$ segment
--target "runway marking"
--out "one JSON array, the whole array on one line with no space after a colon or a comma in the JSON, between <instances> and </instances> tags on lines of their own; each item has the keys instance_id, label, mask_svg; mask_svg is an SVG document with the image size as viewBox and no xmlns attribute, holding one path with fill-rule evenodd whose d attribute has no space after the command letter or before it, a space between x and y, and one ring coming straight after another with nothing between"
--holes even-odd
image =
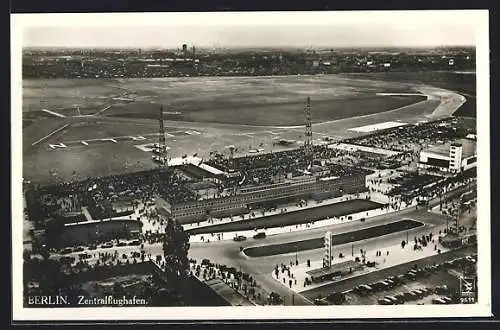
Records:
<instances>
[{"instance_id":1,"label":"runway marking","mask_svg":"<svg viewBox=\"0 0 500 330\"><path fill-rule=\"evenodd\" d=\"M99 140L102 141L109 141L114 143L118 143L117 142L115 139L111 138L103 138Z\"/></svg>"},{"instance_id":2,"label":"runway marking","mask_svg":"<svg viewBox=\"0 0 500 330\"><path fill-rule=\"evenodd\" d=\"M146 138L142 136L130 136L131 139L135 141L139 141L146 140Z\"/></svg>"},{"instance_id":3,"label":"runway marking","mask_svg":"<svg viewBox=\"0 0 500 330\"><path fill-rule=\"evenodd\" d=\"M47 135L32 143L32 146L34 146L40 142L46 139L69 126L69 124L66 124L61 127L55 130Z\"/></svg>"},{"instance_id":4,"label":"runway marking","mask_svg":"<svg viewBox=\"0 0 500 330\"><path fill-rule=\"evenodd\" d=\"M105 108L100 110L98 113L99 114L101 114L105 111L112 107L112 105L106 107Z\"/></svg>"},{"instance_id":5,"label":"runway marking","mask_svg":"<svg viewBox=\"0 0 500 330\"><path fill-rule=\"evenodd\" d=\"M53 115L61 118L65 118L66 116L62 114L46 109L41 109L42 111Z\"/></svg>"},{"instance_id":6,"label":"runway marking","mask_svg":"<svg viewBox=\"0 0 500 330\"><path fill-rule=\"evenodd\" d=\"M49 147L53 149L60 148L66 148L67 146L65 144L61 143L57 144L49 144Z\"/></svg>"}]
</instances>

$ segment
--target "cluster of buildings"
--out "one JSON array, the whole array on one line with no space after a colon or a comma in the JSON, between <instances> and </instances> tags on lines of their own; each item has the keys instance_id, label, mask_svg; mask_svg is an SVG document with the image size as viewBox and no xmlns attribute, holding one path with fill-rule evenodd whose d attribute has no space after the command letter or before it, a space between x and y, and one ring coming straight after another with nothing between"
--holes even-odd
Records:
<instances>
[{"instance_id":1,"label":"cluster of buildings","mask_svg":"<svg viewBox=\"0 0 500 330\"><path fill-rule=\"evenodd\" d=\"M117 78L128 77L132 78L151 77L185 76L291 75L300 74L324 74L346 72L371 72L433 70L469 70L475 67L474 51L469 49L434 51L420 53L409 50L387 51L335 49L310 50L298 49L237 49L232 51L199 49L183 44L181 49L173 50L143 50L139 49L119 50L88 49L84 50L25 50L23 56L23 77L28 78Z\"/></svg>"},{"instance_id":2,"label":"cluster of buildings","mask_svg":"<svg viewBox=\"0 0 500 330\"><path fill-rule=\"evenodd\" d=\"M418 167L422 169L434 171L440 173L447 173L456 174L477 166L477 148L475 136L471 134L465 139L460 139L450 143L439 143L420 151Z\"/></svg>"}]
</instances>

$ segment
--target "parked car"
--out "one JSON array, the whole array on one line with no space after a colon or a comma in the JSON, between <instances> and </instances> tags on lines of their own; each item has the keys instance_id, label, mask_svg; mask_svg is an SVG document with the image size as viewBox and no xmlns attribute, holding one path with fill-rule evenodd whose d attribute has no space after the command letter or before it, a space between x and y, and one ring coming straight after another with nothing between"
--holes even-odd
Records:
<instances>
[{"instance_id":1,"label":"parked car","mask_svg":"<svg viewBox=\"0 0 500 330\"><path fill-rule=\"evenodd\" d=\"M441 305L446 304L446 301L441 298L436 298L432 299L432 304L439 304Z\"/></svg>"},{"instance_id":2,"label":"parked car","mask_svg":"<svg viewBox=\"0 0 500 330\"><path fill-rule=\"evenodd\" d=\"M422 298L424 296L424 292L420 290L416 289L411 291L410 292L410 293L414 293L418 298Z\"/></svg>"},{"instance_id":3,"label":"parked car","mask_svg":"<svg viewBox=\"0 0 500 330\"><path fill-rule=\"evenodd\" d=\"M246 236L240 235L236 236L232 239L235 241L244 241L246 240Z\"/></svg>"},{"instance_id":4,"label":"parked car","mask_svg":"<svg viewBox=\"0 0 500 330\"><path fill-rule=\"evenodd\" d=\"M379 305L393 305L393 302L391 300L384 298L380 299L378 299L377 302Z\"/></svg>"},{"instance_id":5,"label":"parked car","mask_svg":"<svg viewBox=\"0 0 500 330\"><path fill-rule=\"evenodd\" d=\"M127 243L125 242L119 241L117 244L118 247L127 246Z\"/></svg>"},{"instance_id":6,"label":"parked car","mask_svg":"<svg viewBox=\"0 0 500 330\"><path fill-rule=\"evenodd\" d=\"M74 252L81 252L85 250L84 247L80 246L76 247L73 251Z\"/></svg>"},{"instance_id":7,"label":"parked car","mask_svg":"<svg viewBox=\"0 0 500 330\"><path fill-rule=\"evenodd\" d=\"M139 246L141 244L140 240L134 240L130 242L127 244L130 246Z\"/></svg>"},{"instance_id":8,"label":"parked car","mask_svg":"<svg viewBox=\"0 0 500 330\"><path fill-rule=\"evenodd\" d=\"M328 302L326 300L317 298L315 299L314 300L314 304L317 305L328 305Z\"/></svg>"},{"instance_id":9,"label":"parked car","mask_svg":"<svg viewBox=\"0 0 500 330\"><path fill-rule=\"evenodd\" d=\"M403 294L405 298L405 300L410 301L418 300L419 298L419 297L416 293L412 292L406 292Z\"/></svg>"},{"instance_id":10,"label":"parked car","mask_svg":"<svg viewBox=\"0 0 500 330\"><path fill-rule=\"evenodd\" d=\"M114 245L110 242L104 244L103 245L102 243L101 248L105 249L106 248L112 248L113 246Z\"/></svg>"},{"instance_id":11,"label":"parked car","mask_svg":"<svg viewBox=\"0 0 500 330\"><path fill-rule=\"evenodd\" d=\"M79 258L82 259L88 259L92 257L90 254L86 253L81 253L80 255L79 253Z\"/></svg>"},{"instance_id":12,"label":"parked car","mask_svg":"<svg viewBox=\"0 0 500 330\"><path fill-rule=\"evenodd\" d=\"M266 237L266 233L264 232L260 232L256 234L252 237L255 239L262 239Z\"/></svg>"},{"instance_id":13,"label":"parked car","mask_svg":"<svg viewBox=\"0 0 500 330\"><path fill-rule=\"evenodd\" d=\"M394 297L398 300L400 304L405 304L403 303L407 300L406 299L404 295L405 294L400 293L398 295L397 293Z\"/></svg>"},{"instance_id":14,"label":"parked car","mask_svg":"<svg viewBox=\"0 0 500 330\"><path fill-rule=\"evenodd\" d=\"M91 250L96 250L97 248L97 246L95 245L89 245L88 249Z\"/></svg>"},{"instance_id":15,"label":"parked car","mask_svg":"<svg viewBox=\"0 0 500 330\"><path fill-rule=\"evenodd\" d=\"M69 254L73 252L73 249L69 247L65 248L59 251L59 253L64 255L65 254Z\"/></svg>"},{"instance_id":16,"label":"parked car","mask_svg":"<svg viewBox=\"0 0 500 330\"><path fill-rule=\"evenodd\" d=\"M383 297L388 300L389 300L394 304L400 304L400 302L396 297L392 296L385 296L387 297Z\"/></svg>"}]
</instances>

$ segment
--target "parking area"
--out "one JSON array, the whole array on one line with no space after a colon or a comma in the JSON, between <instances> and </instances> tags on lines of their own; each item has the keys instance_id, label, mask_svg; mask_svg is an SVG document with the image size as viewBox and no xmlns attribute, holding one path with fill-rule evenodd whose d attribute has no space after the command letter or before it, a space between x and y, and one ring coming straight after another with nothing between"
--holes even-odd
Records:
<instances>
[{"instance_id":1,"label":"parking area","mask_svg":"<svg viewBox=\"0 0 500 330\"><path fill-rule=\"evenodd\" d=\"M423 304L440 303L432 300L448 296L448 303L459 303L460 299L459 294L460 281L459 276L464 274L468 277L474 277L476 274L477 250L475 246L469 246L464 248L437 255L431 257L385 269L377 272L303 292L301 294L319 304L369 305L374 304ZM395 297L395 301L390 301L389 297Z\"/></svg>"}]
</instances>

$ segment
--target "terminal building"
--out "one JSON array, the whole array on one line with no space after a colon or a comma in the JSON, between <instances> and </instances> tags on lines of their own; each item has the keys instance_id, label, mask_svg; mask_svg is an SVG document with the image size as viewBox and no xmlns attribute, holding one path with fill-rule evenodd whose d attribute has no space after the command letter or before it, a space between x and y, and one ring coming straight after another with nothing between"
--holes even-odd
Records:
<instances>
[{"instance_id":1,"label":"terminal building","mask_svg":"<svg viewBox=\"0 0 500 330\"><path fill-rule=\"evenodd\" d=\"M443 172L450 173L459 173L477 166L477 160L476 141L471 139L461 139L451 143L445 143L430 147L420 152L419 162L418 167L424 169L432 169Z\"/></svg>"},{"instance_id":2,"label":"terminal building","mask_svg":"<svg viewBox=\"0 0 500 330\"><path fill-rule=\"evenodd\" d=\"M308 198L316 196L323 198L339 197L345 194L352 194L366 191L366 173L362 174L358 173L349 176L321 178L311 177L307 180L303 179L299 180L290 180L285 182L273 184L242 187L233 195L217 198L205 199L176 204L160 199L156 207L164 205L163 209L181 224L191 223L205 220L210 216L215 217L236 216L248 213L253 205L260 203L289 198Z\"/></svg>"}]
</instances>

